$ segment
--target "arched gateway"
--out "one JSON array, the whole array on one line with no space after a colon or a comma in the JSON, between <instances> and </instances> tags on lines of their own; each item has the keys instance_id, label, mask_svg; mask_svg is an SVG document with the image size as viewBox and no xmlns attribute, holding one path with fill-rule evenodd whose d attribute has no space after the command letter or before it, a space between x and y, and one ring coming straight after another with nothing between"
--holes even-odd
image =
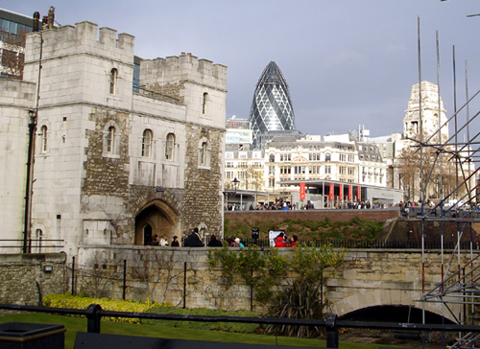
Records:
<instances>
[{"instance_id":1,"label":"arched gateway","mask_svg":"<svg viewBox=\"0 0 480 349\"><path fill-rule=\"evenodd\" d=\"M180 227L178 227L178 213L166 203L158 199L150 202L140 209L135 219L135 245L150 245L151 239L154 235L158 235L160 237L166 236L168 241L171 241L174 235L178 235L180 231Z\"/></svg>"}]
</instances>

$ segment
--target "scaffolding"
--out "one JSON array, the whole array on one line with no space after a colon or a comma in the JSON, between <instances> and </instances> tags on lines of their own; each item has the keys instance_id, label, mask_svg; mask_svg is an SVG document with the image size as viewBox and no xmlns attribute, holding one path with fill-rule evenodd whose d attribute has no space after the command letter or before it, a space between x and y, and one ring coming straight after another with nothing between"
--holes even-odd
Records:
<instances>
[{"instance_id":1,"label":"scaffolding","mask_svg":"<svg viewBox=\"0 0 480 349\"><path fill-rule=\"evenodd\" d=\"M470 117L470 108L478 98L480 90L471 97L468 96L467 62L465 62L465 80L466 102L457 111L456 100L455 50L453 46L454 96L454 113L444 124L438 123L438 130L424 139L422 127L422 104L420 50L420 18L418 22L419 58L419 98L420 130L419 139L410 139L420 154L420 189L421 213L412 219L421 223L422 263L421 269L422 277L422 297L418 300L422 305L424 324L426 303L437 303L441 306L443 323L447 317L459 324L479 324L475 309L480 309L480 254L478 242L474 236L474 224L480 223L479 188L479 168L474 169L480 158L480 132L470 137L470 128L480 130L480 110ZM425 222L435 222L439 227L441 251L441 269L440 281L431 289L427 290L425 286L426 267L425 262ZM455 188L444 194L442 179L442 159L455 164ZM476 348L480 342L480 333L458 333L455 343L449 348ZM434 172L440 176L440 200L432 206L426 205L425 198ZM453 250L445 250L444 245L446 221L456 226L456 244ZM453 135L442 141L441 132L450 122L454 122L455 130ZM440 99L438 33L437 31L437 64L438 104L439 112L441 103ZM429 169L424 164L424 156L434 157ZM461 250L462 242L469 241L469 248ZM460 122L460 115L466 115L465 122ZM445 349L445 334L443 334L443 346ZM425 349L425 335L424 337L423 345ZM463 142L458 140L464 138Z\"/></svg>"}]
</instances>

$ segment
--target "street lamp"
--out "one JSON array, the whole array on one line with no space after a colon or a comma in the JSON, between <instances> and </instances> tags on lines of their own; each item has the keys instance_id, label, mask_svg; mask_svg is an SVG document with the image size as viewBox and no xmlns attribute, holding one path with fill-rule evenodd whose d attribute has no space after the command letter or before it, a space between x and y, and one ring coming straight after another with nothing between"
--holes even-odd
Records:
<instances>
[{"instance_id":1,"label":"street lamp","mask_svg":"<svg viewBox=\"0 0 480 349\"><path fill-rule=\"evenodd\" d=\"M235 177L231 182L232 183L234 187L235 193L236 194L238 184L241 182Z\"/></svg>"}]
</instances>

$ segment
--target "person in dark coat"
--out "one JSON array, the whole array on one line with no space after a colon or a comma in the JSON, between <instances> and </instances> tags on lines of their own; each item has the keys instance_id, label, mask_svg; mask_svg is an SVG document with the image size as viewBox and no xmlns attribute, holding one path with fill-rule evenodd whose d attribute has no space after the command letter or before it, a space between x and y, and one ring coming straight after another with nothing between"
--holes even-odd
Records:
<instances>
[{"instance_id":1,"label":"person in dark coat","mask_svg":"<svg viewBox=\"0 0 480 349\"><path fill-rule=\"evenodd\" d=\"M174 235L173 240L171 244L172 247L179 247L179 243L178 238L179 237L175 236Z\"/></svg>"},{"instance_id":2,"label":"person in dark coat","mask_svg":"<svg viewBox=\"0 0 480 349\"><path fill-rule=\"evenodd\" d=\"M184 246L187 247L203 247L204 245L201 240L198 230L198 228L194 228L193 232L184 240Z\"/></svg>"},{"instance_id":3,"label":"person in dark coat","mask_svg":"<svg viewBox=\"0 0 480 349\"><path fill-rule=\"evenodd\" d=\"M212 235L209 242L207 246L210 247L222 247L222 242L217 239L215 235Z\"/></svg>"}]
</instances>

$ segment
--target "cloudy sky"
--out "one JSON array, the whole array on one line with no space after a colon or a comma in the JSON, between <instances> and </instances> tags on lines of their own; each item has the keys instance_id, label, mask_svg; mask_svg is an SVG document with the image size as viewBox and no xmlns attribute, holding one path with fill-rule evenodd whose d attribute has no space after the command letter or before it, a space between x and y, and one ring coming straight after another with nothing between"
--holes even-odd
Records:
<instances>
[{"instance_id":1,"label":"cloudy sky","mask_svg":"<svg viewBox=\"0 0 480 349\"><path fill-rule=\"evenodd\" d=\"M305 133L321 135L345 133L362 125L371 131L371 136L380 136L402 131L402 122L413 85L419 81L418 62L418 18L420 18L422 79L437 83L436 31L439 35L440 51L440 86L448 117L454 113L454 84L457 88L457 110L465 103L465 67L468 60L468 89L470 97L480 89L480 17L466 17L480 12L480 2L476 0L341 0L184 0L80 0L0 0L0 7L28 15L36 11L46 16L49 6L56 7L56 20L61 26L86 20L135 36L135 51L138 56L149 59L176 55L185 52L228 66L227 118L235 115L240 118L248 118L255 86L264 68L271 60L276 61L288 82L296 118L297 129ZM455 46L456 85L453 82L453 50ZM472 102L469 114L474 115L478 110ZM465 123L466 116L459 115L458 125Z\"/></svg>"}]
</instances>

